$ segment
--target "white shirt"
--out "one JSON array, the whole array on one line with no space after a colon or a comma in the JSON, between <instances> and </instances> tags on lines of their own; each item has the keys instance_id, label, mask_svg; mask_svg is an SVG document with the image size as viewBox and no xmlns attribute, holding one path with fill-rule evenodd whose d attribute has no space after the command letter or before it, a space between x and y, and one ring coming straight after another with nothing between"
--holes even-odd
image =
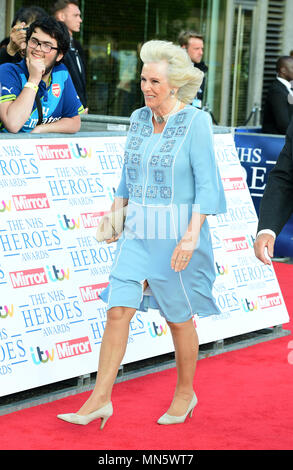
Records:
<instances>
[{"instance_id":1,"label":"white shirt","mask_svg":"<svg viewBox=\"0 0 293 470\"><path fill-rule=\"evenodd\" d=\"M286 86L287 89L289 94L288 95L288 101L291 106L293 103L293 91L291 87L293 82L290 82L278 76L277 77L277 78L282 84Z\"/></svg>"},{"instance_id":2,"label":"white shirt","mask_svg":"<svg viewBox=\"0 0 293 470\"><path fill-rule=\"evenodd\" d=\"M277 77L277 78L282 84L286 86L286 87L290 93L291 94L293 94L291 87L291 82L284 79L278 76Z\"/></svg>"},{"instance_id":3,"label":"white shirt","mask_svg":"<svg viewBox=\"0 0 293 470\"><path fill-rule=\"evenodd\" d=\"M262 229L264 230L260 230L257 234L257 237L262 234L265 233L272 235L274 238L275 240L276 236L275 232L269 229Z\"/></svg>"}]
</instances>

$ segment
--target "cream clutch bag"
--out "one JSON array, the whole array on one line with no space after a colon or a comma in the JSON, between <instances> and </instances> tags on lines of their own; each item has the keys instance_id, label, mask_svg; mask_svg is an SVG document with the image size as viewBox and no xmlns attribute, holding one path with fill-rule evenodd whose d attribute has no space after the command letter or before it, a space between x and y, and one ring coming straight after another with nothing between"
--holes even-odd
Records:
<instances>
[{"instance_id":1,"label":"cream clutch bag","mask_svg":"<svg viewBox=\"0 0 293 470\"><path fill-rule=\"evenodd\" d=\"M97 241L100 242L116 237L123 231L126 217L127 210L127 206L125 206L113 212L112 211L104 215L101 219L97 228L96 237Z\"/></svg>"}]
</instances>

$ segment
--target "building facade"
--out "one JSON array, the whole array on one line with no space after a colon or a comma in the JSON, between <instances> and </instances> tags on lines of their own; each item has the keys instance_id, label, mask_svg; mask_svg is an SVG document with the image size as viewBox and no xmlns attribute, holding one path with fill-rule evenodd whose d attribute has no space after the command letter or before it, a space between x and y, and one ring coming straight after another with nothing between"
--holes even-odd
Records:
<instances>
[{"instance_id":1,"label":"building facade","mask_svg":"<svg viewBox=\"0 0 293 470\"><path fill-rule=\"evenodd\" d=\"M211 111L215 124L234 126L257 125L260 119L263 100L270 81L275 77L275 62L280 55L288 55L293 48L293 29L290 24L290 20L293 16L293 0L172 0L100 0L79 0L83 21L78 39L82 42L87 58L87 88L89 100L89 113L96 114L118 116L129 116L133 110L143 104L140 88L140 77L141 63L139 57L139 50L142 43L151 39L162 39L177 42L178 34L183 30L194 30L202 34L205 39L204 60L208 66L204 100L204 105ZM7 36L14 13L20 7L36 3L48 11L52 0L41 0L37 2L26 0L0 0L0 32L3 38Z\"/></svg>"}]
</instances>

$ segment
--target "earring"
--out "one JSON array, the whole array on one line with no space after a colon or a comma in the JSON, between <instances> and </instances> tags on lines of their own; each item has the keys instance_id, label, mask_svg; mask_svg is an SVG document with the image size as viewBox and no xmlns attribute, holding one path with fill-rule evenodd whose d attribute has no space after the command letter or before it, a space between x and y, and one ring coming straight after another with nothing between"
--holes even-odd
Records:
<instances>
[{"instance_id":1,"label":"earring","mask_svg":"<svg viewBox=\"0 0 293 470\"><path fill-rule=\"evenodd\" d=\"M173 90L172 89L170 93L172 98L176 97L175 96L175 91Z\"/></svg>"}]
</instances>

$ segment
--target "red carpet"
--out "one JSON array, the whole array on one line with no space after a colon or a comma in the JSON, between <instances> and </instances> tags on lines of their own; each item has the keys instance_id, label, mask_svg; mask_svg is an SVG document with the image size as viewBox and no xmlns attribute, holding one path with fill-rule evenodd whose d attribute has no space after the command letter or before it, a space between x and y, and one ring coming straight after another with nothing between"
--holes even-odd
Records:
<instances>
[{"instance_id":1,"label":"red carpet","mask_svg":"<svg viewBox=\"0 0 293 470\"><path fill-rule=\"evenodd\" d=\"M89 392L0 417L0 449L9 450L15 449L24 450L97 450L101 449L116 450L192 450L293 450L293 365L288 362L289 349L287 344L293 339L292 335L236 351L226 353L198 361L195 386L199 401L192 418L181 424L174 426L158 426L155 421L167 408L171 399L176 379L175 369L157 373L115 385L113 397L114 415L107 423L103 431L99 430L97 421L85 426L72 425L56 419L56 415L77 410ZM293 294L292 289L293 265L274 264L287 307L290 315L293 307ZM290 329L290 323L283 328Z\"/></svg>"}]
</instances>

